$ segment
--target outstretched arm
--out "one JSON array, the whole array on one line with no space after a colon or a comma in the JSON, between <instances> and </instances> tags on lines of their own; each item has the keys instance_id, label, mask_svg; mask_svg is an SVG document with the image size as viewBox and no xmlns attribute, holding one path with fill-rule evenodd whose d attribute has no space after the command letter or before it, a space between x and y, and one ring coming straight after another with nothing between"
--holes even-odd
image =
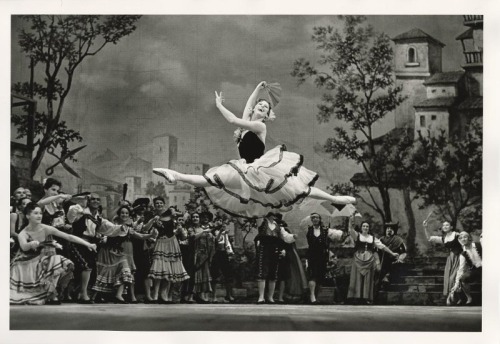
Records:
<instances>
[{"instance_id":1,"label":"outstretched arm","mask_svg":"<svg viewBox=\"0 0 500 344\"><path fill-rule=\"evenodd\" d=\"M264 80L257 85L255 89L250 96L246 104L242 117L243 120L248 120L248 122L251 118L251 115L259 93L259 91L265 87L266 83Z\"/></svg>"},{"instance_id":2,"label":"outstretched arm","mask_svg":"<svg viewBox=\"0 0 500 344\"><path fill-rule=\"evenodd\" d=\"M439 244L442 243L442 238L438 236L430 236L428 233L428 225L427 220L424 220L423 223L423 227L425 235L428 241L435 244Z\"/></svg>"},{"instance_id":3,"label":"outstretched arm","mask_svg":"<svg viewBox=\"0 0 500 344\"><path fill-rule=\"evenodd\" d=\"M72 198L72 196L67 194L57 194L59 195L51 196L38 200L37 205L44 206L52 202L57 201L61 199L64 200L68 200Z\"/></svg>"},{"instance_id":4,"label":"outstretched arm","mask_svg":"<svg viewBox=\"0 0 500 344\"><path fill-rule=\"evenodd\" d=\"M45 227L46 231L47 234L54 235L62 238L68 241L85 246L86 246L89 250L96 251L96 245L88 242L76 236L65 233L61 231L60 231L54 227L46 225Z\"/></svg>"},{"instance_id":5,"label":"outstretched arm","mask_svg":"<svg viewBox=\"0 0 500 344\"><path fill-rule=\"evenodd\" d=\"M236 126L253 132L257 134L265 133L266 129L265 124L259 121L252 121L238 118L230 111L225 108L222 104L222 98L221 94L217 94L215 91L216 101L216 105L219 110L228 122Z\"/></svg>"}]
</instances>

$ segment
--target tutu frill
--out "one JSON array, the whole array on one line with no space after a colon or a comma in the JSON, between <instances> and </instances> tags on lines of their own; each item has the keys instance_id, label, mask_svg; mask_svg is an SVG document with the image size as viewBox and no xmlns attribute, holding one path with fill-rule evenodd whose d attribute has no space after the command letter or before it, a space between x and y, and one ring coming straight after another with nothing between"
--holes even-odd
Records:
<instances>
[{"instance_id":1,"label":"tutu frill","mask_svg":"<svg viewBox=\"0 0 500 344\"><path fill-rule=\"evenodd\" d=\"M211 186L205 188L206 193L215 206L234 216L246 218L257 218L264 217L271 210L283 212L290 210L292 205L302 200L309 195L311 188L318 178L318 174L302 166L303 160L302 155L287 151L285 145L280 145L268 151L260 158L249 164L244 159L232 160L221 166L211 168L204 176Z\"/></svg>"}]
</instances>

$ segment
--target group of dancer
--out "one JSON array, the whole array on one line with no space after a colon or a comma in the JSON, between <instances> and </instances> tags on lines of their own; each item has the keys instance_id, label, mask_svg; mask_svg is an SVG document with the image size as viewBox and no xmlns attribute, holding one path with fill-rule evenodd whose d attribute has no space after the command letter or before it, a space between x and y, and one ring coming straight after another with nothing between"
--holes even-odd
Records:
<instances>
[{"instance_id":1,"label":"group of dancer","mask_svg":"<svg viewBox=\"0 0 500 344\"><path fill-rule=\"evenodd\" d=\"M172 208L165 208L165 200L160 197L153 199L154 213L150 216L144 216L145 205L122 201L112 221L103 218L99 211L100 205L97 195L69 195L60 193L61 183L49 177L44 186L45 196L36 203L19 198L10 221L15 224L15 244L20 246L11 263L11 303L51 303L58 304L74 271L80 285L77 302L92 303L102 294L112 294L116 303L126 302L123 296L127 294L130 302L137 302L134 289L135 272L143 274L145 302L172 303L173 284L181 283L181 302L208 302L211 294L212 302L215 296L213 275L221 271L225 276L227 301L233 301L230 272L232 249L223 221L208 214L193 213L188 219ZM257 255L256 263L259 294L257 303L274 303L274 293L279 273L280 257L294 257L293 248L294 235L289 233L280 218L282 214L307 197L342 205L356 203L355 198L350 196L333 196L313 186L319 175L303 166L303 156L286 150L284 144L265 151L267 129L266 123L276 118L269 101L258 98L259 92L267 87L266 82L260 82L248 99L241 119L224 107L222 93L215 93L216 107L228 122L238 127L236 137L240 158L210 169L205 175L190 175L163 168L154 168L153 173L162 176L170 185L180 181L203 188L213 205L233 217L258 221L259 232L255 240ZM349 232L355 243L356 250L347 297L372 302L375 271L380 265L377 249L390 260L399 259L401 244L392 249L372 235L368 223L362 223L360 231L355 231L352 217L349 223ZM323 277L329 254L329 240L339 240L342 232L324 227L318 214L311 214L312 225L307 234L308 243L307 270L311 303L316 303L317 285ZM301 266L295 258L287 261L300 271ZM143 241L141 250L132 244L138 240ZM93 293L90 297L88 291L91 279ZM58 243L53 240L54 235L60 238ZM297 284L304 284L303 278Z\"/></svg>"}]
</instances>

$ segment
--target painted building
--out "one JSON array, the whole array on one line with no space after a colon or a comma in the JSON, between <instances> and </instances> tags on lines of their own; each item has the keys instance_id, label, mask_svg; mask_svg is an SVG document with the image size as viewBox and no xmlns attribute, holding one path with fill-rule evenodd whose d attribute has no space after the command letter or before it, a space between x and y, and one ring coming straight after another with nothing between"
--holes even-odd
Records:
<instances>
[{"instance_id":1,"label":"painted building","mask_svg":"<svg viewBox=\"0 0 500 344\"><path fill-rule=\"evenodd\" d=\"M168 206L175 206L181 211L185 211L186 209L185 205L188 203L192 195L192 194L191 190L183 189L174 189L168 193Z\"/></svg>"},{"instance_id":2,"label":"painted building","mask_svg":"<svg viewBox=\"0 0 500 344\"><path fill-rule=\"evenodd\" d=\"M419 29L413 29L393 38L395 45L395 81L398 86L402 86L404 95L408 97L404 103L395 110L395 127L374 141L377 149L388 136L412 135L416 138L420 132L424 136L435 135L443 131L452 138L460 139L471 121L482 120L483 111L482 106L482 58L483 42L482 37L483 17L466 15L463 20L467 30L455 38L462 42L464 57L463 70L447 72L442 71L442 49L445 45ZM360 196L363 201L358 203L357 207L368 219L373 218L376 230L378 229L376 223L380 221L380 216L369 203L372 196L378 205L382 203L377 189L371 185L370 179L363 173L356 173L350 181L361 189ZM400 234L407 234L409 226L405 210L405 204L402 191L397 189L397 179L389 190L391 205L392 220L400 223ZM422 209L412 206L417 226L427 217L431 209ZM420 252L425 252L428 248L425 236L417 229L415 241ZM414 196L411 192L410 199Z\"/></svg>"},{"instance_id":3,"label":"painted building","mask_svg":"<svg viewBox=\"0 0 500 344\"><path fill-rule=\"evenodd\" d=\"M177 159L178 140L175 136L165 133L166 134L159 135L153 138L153 151L152 155L153 159L151 163L152 166L148 174L152 175L152 181L156 184L158 181L164 182L164 179L156 175L152 174L152 168L157 167L170 168Z\"/></svg>"},{"instance_id":4,"label":"painted building","mask_svg":"<svg viewBox=\"0 0 500 344\"><path fill-rule=\"evenodd\" d=\"M416 28L401 34L391 39L395 42L394 55L395 84L402 87L402 94L408 98L395 110L395 128L414 127L414 111L413 104L426 98L426 93L424 81L432 75L442 71L442 49L445 45L436 39L419 29Z\"/></svg>"}]
</instances>

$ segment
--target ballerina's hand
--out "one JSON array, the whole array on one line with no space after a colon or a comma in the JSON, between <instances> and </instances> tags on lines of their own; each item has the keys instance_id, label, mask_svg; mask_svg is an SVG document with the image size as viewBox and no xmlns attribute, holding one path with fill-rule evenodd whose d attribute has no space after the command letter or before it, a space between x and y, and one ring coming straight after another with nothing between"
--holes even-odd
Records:
<instances>
[{"instance_id":1,"label":"ballerina's hand","mask_svg":"<svg viewBox=\"0 0 500 344\"><path fill-rule=\"evenodd\" d=\"M217 91L215 91L216 101L216 106L221 106L224 100L223 96L222 95L222 91L218 94L217 95Z\"/></svg>"},{"instance_id":2,"label":"ballerina's hand","mask_svg":"<svg viewBox=\"0 0 500 344\"><path fill-rule=\"evenodd\" d=\"M96 252L97 250L97 245L95 244L90 244L89 246L88 244L88 248L91 252L92 251Z\"/></svg>"},{"instance_id":3,"label":"ballerina's hand","mask_svg":"<svg viewBox=\"0 0 500 344\"><path fill-rule=\"evenodd\" d=\"M265 81L261 81L257 86L257 88L265 88L267 84L267 82Z\"/></svg>"}]
</instances>

